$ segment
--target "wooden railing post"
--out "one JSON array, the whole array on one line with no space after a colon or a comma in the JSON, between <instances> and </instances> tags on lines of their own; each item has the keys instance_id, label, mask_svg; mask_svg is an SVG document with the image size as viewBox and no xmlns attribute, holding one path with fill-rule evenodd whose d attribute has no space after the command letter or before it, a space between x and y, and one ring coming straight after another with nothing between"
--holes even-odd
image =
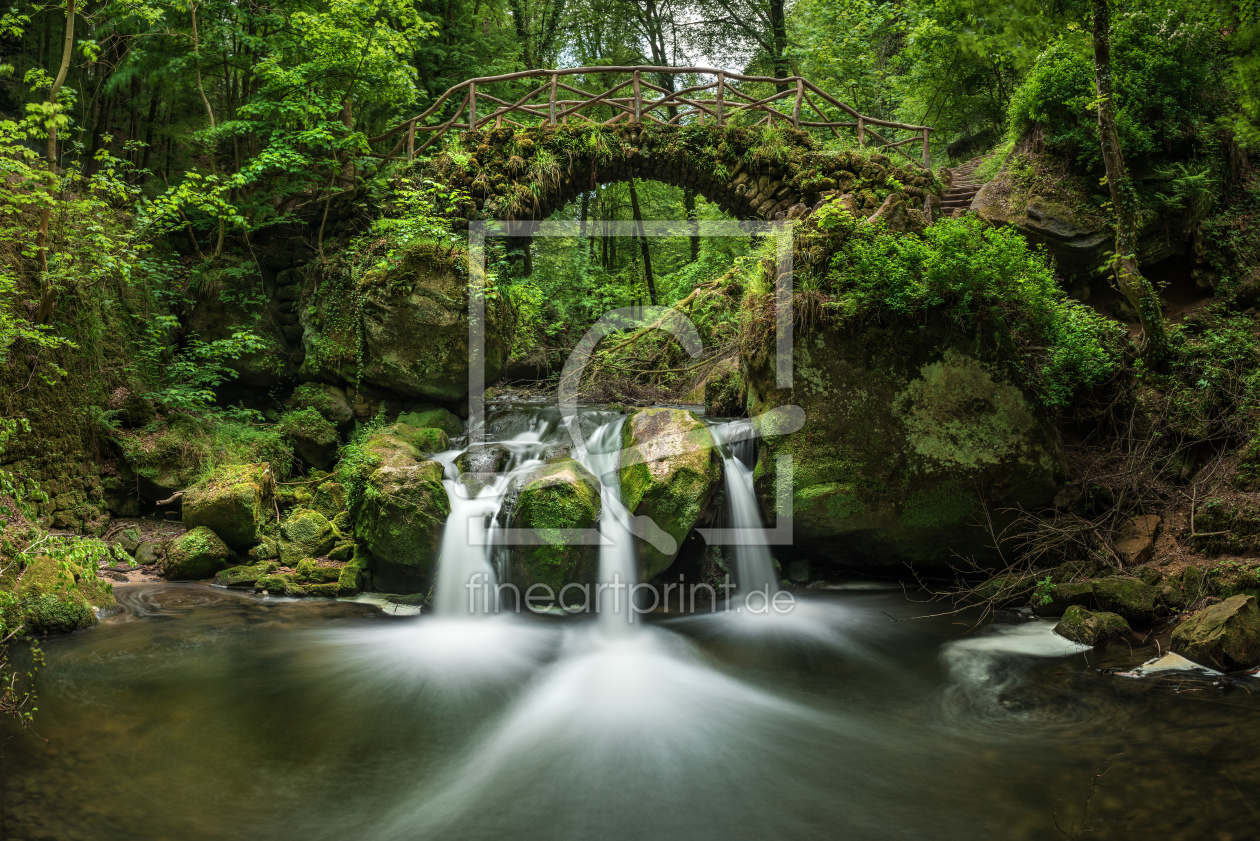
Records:
<instances>
[{"instance_id":1,"label":"wooden railing post","mask_svg":"<svg viewBox=\"0 0 1260 841\"><path fill-rule=\"evenodd\" d=\"M724 73L720 72L717 75L717 88L716 101L717 123L719 127L724 126L723 106L724 84Z\"/></svg>"},{"instance_id":2,"label":"wooden railing post","mask_svg":"<svg viewBox=\"0 0 1260 841\"><path fill-rule=\"evenodd\" d=\"M409 125L407 140L407 156L409 161L414 160L415 150L415 135L416 123L414 119Z\"/></svg>"},{"instance_id":3,"label":"wooden railing post","mask_svg":"<svg viewBox=\"0 0 1260 841\"><path fill-rule=\"evenodd\" d=\"M637 125L641 120L641 108L642 104L641 100L640 77L639 70L634 70L632 79L634 104L634 121Z\"/></svg>"},{"instance_id":4,"label":"wooden railing post","mask_svg":"<svg viewBox=\"0 0 1260 841\"><path fill-rule=\"evenodd\" d=\"M859 148L864 148L865 144L865 119L860 115L857 119L857 125Z\"/></svg>"},{"instance_id":5,"label":"wooden railing post","mask_svg":"<svg viewBox=\"0 0 1260 841\"><path fill-rule=\"evenodd\" d=\"M803 78L797 77L796 94L792 117L794 128L799 130L800 126L800 112L804 95L804 83Z\"/></svg>"},{"instance_id":6,"label":"wooden railing post","mask_svg":"<svg viewBox=\"0 0 1260 841\"><path fill-rule=\"evenodd\" d=\"M556 125L556 104L557 94L558 74L553 73L551 77L551 82L549 98L549 125Z\"/></svg>"},{"instance_id":7,"label":"wooden railing post","mask_svg":"<svg viewBox=\"0 0 1260 841\"><path fill-rule=\"evenodd\" d=\"M924 127L922 134L923 139L922 144L922 156L924 169L930 171L930 151L929 140L930 128Z\"/></svg>"},{"instance_id":8,"label":"wooden railing post","mask_svg":"<svg viewBox=\"0 0 1260 841\"><path fill-rule=\"evenodd\" d=\"M469 106L470 114L469 121L470 131L476 131L476 82L469 82Z\"/></svg>"}]
</instances>

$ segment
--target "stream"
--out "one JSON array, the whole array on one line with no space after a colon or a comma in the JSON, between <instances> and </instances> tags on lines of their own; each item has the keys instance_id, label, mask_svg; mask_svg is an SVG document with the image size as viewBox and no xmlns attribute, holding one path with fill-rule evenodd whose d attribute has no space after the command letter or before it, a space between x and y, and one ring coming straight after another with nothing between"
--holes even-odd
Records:
<instances>
[{"instance_id":1,"label":"stream","mask_svg":"<svg viewBox=\"0 0 1260 841\"><path fill-rule=\"evenodd\" d=\"M458 584L470 573L501 577L494 518L516 470L539 462L555 442L555 417L492 417L489 432L514 454L502 476L456 502L455 452L445 454L453 519L481 519L491 537L480 546L445 538L433 614L408 615L364 601L271 598L192 583L118 586L123 611L85 632L46 640L36 724L27 731L6 723L0 763L0 837L11 841L421 839L1026 839L1091 838L1238 839L1255 837L1260 699L1246 690L1128 680L1099 669L1133 665L1153 653L1120 647L1091 652L1053 635L1051 620L972 627L969 614L911 619L940 609L894 583L833 580L826 589L793 589L793 610L756 616L728 611L644 615L629 623L614 611L572 616L489 613ZM728 515L736 525L751 519L750 454L736 426L714 427L726 463ZM618 417L583 416L589 447L583 461L599 476L620 438ZM778 588L766 547L746 546L732 553L739 577L759 587ZM624 538L616 487L605 482L602 535ZM625 539L601 547L601 580L627 573Z\"/></svg>"}]
</instances>

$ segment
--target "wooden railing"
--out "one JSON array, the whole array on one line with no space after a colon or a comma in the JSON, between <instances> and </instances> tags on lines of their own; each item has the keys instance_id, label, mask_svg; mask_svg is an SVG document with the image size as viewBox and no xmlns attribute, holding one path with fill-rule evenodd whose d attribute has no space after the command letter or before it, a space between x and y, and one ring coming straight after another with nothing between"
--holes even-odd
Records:
<instances>
[{"instance_id":1,"label":"wooden railing","mask_svg":"<svg viewBox=\"0 0 1260 841\"><path fill-rule=\"evenodd\" d=\"M578 123L607 126L621 122L671 125L696 124L769 126L777 121L801 130L828 130L838 138L840 129L855 129L858 147L897 152L926 169L930 169L929 143L931 127L905 124L864 116L800 76L778 78L737 74L712 68L688 67L617 66L530 70L468 80L448 89L425 111L388 132L369 140L374 144L397 138L385 159L406 155L409 160L435 143L450 130L472 130L509 125L521 127ZM582 75L588 84L593 77L617 76L608 88L597 94L564 82L564 78ZM696 78L712 77L712 81L691 84L675 92L653 82L666 75ZM778 92L761 98L745 92L740 86L759 83L775 85ZM541 84L516 97L500 89L525 80L541 80ZM885 139L876 128L909 132L911 136L895 141ZM834 119L822 109L829 105L851 119ZM909 155L903 147L921 144L921 160ZM452 113L447 119L431 124L425 122L442 113ZM417 134L432 135L417 148ZM491 85L502 95L491 93Z\"/></svg>"}]
</instances>

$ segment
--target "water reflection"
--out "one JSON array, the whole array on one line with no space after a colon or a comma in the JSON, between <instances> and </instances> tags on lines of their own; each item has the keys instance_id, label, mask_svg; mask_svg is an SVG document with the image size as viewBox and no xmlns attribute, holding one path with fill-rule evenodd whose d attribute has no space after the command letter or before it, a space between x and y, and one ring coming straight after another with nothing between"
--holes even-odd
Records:
<instances>
[{"instance_id":1,"label":"water reflection","mask_svg":"<svg viewBox=\"0 0 1260 841\"><path fill-rule=\"evenodd\" d=\"M969 634L951 618L892 623L918 610L897 591L862 590L811 595L799 616L782 623L741 622L731 615L653 624L640 634L611 639L590 622L498 618L481 622L387 615L363 602L266 600L192 584L118 588L126 612L87 632L47 641L37 732L9 733L0 772L4 839L116 839L566 839L1061 838L1053 824L1079 821L1097 764L1115 757L1090 807L1089 838L1253 838L1251 791L1260 780L1260 754L1252 736L1260 700L1242 690L1173 691L1101 673L1094 666L1140 663L1146 652L1113 652L1109 661L1074 652L1039 622Z\"/></svg>"}]
</instances>

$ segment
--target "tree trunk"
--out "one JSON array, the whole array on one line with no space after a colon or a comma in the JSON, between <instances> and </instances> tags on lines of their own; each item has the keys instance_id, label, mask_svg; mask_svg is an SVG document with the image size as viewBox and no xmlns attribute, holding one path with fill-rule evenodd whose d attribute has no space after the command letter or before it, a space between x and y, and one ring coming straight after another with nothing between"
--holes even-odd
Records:
<instances>
[{"instance_id":1,"label":"tree trunk","mask_svg":"<svg viewBox=\"0 0 1260 841\"><path fill-rule=\"evenodd\" d=\"M43 324L50 318L57 300L57 291L48 270L47 247L47 238L51 217L55 188L55 179L57 134L55 125L49 125L46 153L49 175L47 202L42 210L36 237L36 245L41 274L41 298L35 319L36 324ZM75 0L68 0L62 57L58 73L50 90L49 101L54 113L58 95L66 80L73 52L75 20L76 15Z\"/></svg>"},{"instance_id":2,"label":"tree trunk","mask_svg":"<svg viewBox=\"0 0 1260 841\"><path fill-rule=\"evenodd\" d=\"M644 227L633 179L628 180L633 216L637 226L642 256L644 261L645 275L651 304L655 306L657 302L657 298L651 264L650 250Z\"/></svg>"},{"instance_id":3,"label":"tree trunk","mask_svg":"<svg viewBox=\"0 0 1260 841\"><path fill-rule=\"evenodd\" d=\"M690 222L689 227L691 231L690 244L690 261L694 263L698 260L700 241L695 200L696 194L694 188L684 188L684 204L686 219Z\"/></svg>"},{"instance_id":4,"label":"tree trunk","mask_svg":"<svg viewBox=\"0 0 1260 841\"><path fill-rule=\"evenodd\" d=\"M1160 301L1151 284L1140 272L1136 256L1138 244L1138 200L1131 180L1127 172L1118 136L1110 55L1109 32L1109 0L1092 0L1095 73L1100 144L1116 219L1115 253L1113 265L1120 290L1139 315L1143 332L1143 355L1152 361L1157 361L1166 353L1167 339Z\"/></svg>"},{"instance_id":5,"label":"tree trunk","mask_svg":"<svg viewBox=\"0 0 1260 841\"><path fill-rule=\"evenodd\" d=\"M787 55L788 49L784 0L769 0L769 15L771 26L770 38L774 55L770 56L774 75L778 78L785 78L791 74L790 67ZM778 85L779 90L785 89L787 85Z\"/></svg>"}]
</instances>

